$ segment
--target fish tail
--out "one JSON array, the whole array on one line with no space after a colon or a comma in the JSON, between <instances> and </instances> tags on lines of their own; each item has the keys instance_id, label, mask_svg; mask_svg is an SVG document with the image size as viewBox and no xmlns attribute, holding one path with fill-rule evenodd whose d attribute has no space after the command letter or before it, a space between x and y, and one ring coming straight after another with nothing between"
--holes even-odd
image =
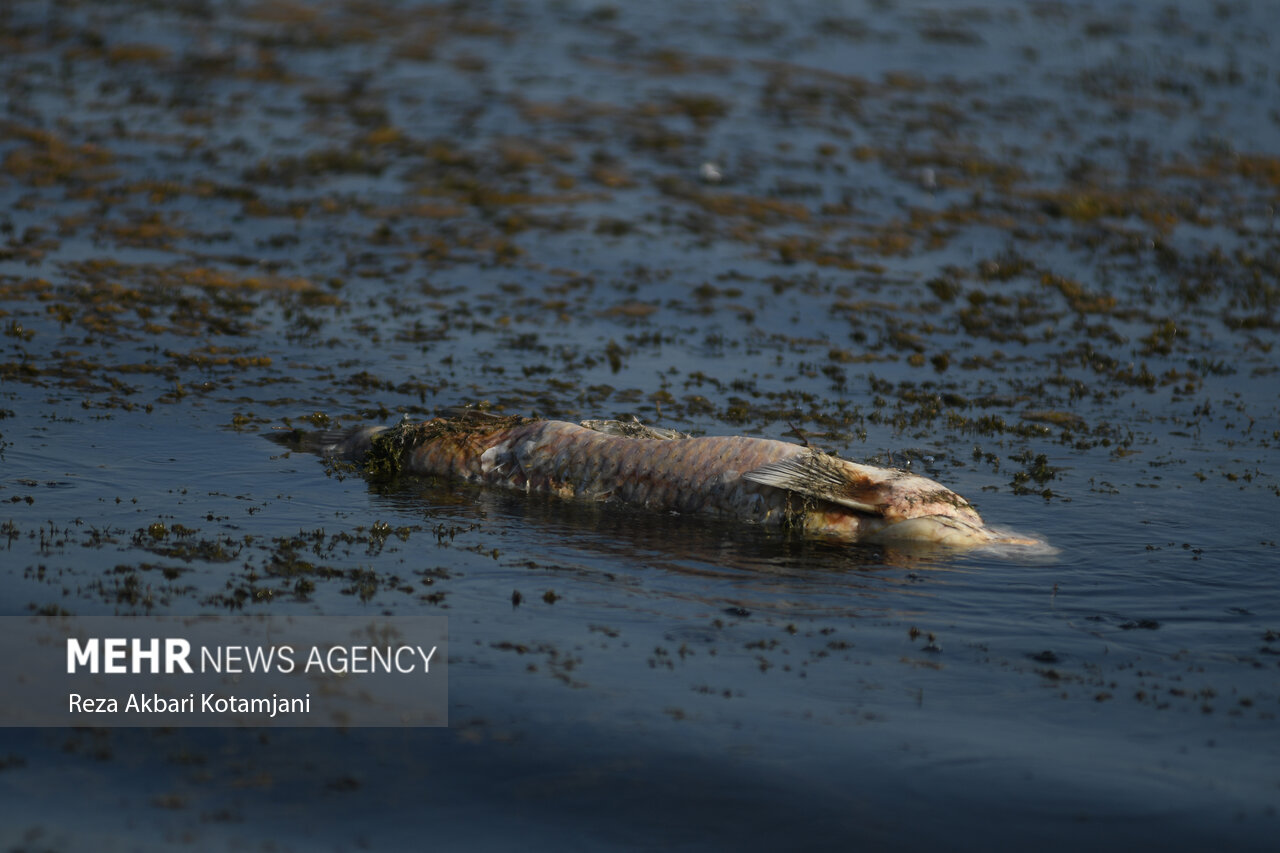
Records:
<instances>
[{"instance_id":1,"label":"fish tail","mask_svg":"<svg viewBox=\"0 0 1280 853\"><path fill-rule=\"evenodd\" d=\"M383 426L363 426L342 430L305 431L296 429L272 431L267 438L292 450L314 453L327 456L337 456L354 460L362 459L372 447L374 437L388 428Z\"/></svg>"}]
</instances>

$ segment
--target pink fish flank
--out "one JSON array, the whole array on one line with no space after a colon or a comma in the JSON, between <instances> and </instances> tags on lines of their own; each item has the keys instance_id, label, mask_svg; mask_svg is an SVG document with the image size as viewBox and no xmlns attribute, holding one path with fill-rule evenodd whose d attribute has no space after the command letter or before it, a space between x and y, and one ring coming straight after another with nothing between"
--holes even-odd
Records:
<instances>
[{"instance_id":1,"label":"pink fish flank","mask_svg":"<svg viewBox=\"0 0 1280 853\"><path fill-rule=\"evenodd\" d=\"M727 517L841 540L892 543L919 542L967 546L996 542L1027 544L1034 541L1003 537L985 527L980 516L966 500L933 480L898 470L862 465L787 442L743 436L699 437L612 421L586 421L585 425L549 420L468 416L460 418L437 417L419 424L360 428L342 435L327 433L310 438L309 448L364 461L371 472L410 472L580 500L613 501L660 510Z\"/></svg>"}]
</instances>

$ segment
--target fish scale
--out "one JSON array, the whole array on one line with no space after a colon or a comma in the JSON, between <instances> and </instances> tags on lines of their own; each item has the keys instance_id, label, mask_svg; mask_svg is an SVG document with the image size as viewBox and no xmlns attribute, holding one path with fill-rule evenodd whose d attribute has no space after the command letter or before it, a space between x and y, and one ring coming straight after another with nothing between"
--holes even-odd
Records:
<instances>
[{"instance_id":1,"label":"fish scale","mask_svg":"<svg viewBox=\"0 0 1280 853\"><path fill-rule=\"evenodd\" d=\"M732 517L763 524L780 525L794 501L787 491L744 480L740 474L808 452L802 447L772 440L735 436L670 440L614 436L567 422L538 421L495 431L487 439L491 447L502 448L496 456L515 460L518 472L498 464L465 478L490 485L590 500L609 499L654 509ZM440 453L437 442L427 441L411 453L405 468L416 473L455 476L457 471L471 469L453 456ZM825 526L859 530L884 526L875 519L850 516L841 524Z\"/></svg>"}]
</instances>

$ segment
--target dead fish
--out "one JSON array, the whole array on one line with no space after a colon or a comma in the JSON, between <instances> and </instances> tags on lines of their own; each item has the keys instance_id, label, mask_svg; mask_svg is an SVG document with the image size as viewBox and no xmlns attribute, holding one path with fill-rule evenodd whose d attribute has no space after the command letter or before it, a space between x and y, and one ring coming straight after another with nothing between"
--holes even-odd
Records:
<instances>
[{"instance_id":1,"label":"dead fish","mask_svg":"<svg viewBox=\"0 0 1280 853\"><path fill-rule=\"evenodd\" d=\"M589 501L614 501L663 511L721 516L837 540L883 544L927 544L960 547L995 545L1040 545L1040 541L1002 533L987 527L970 502L931 479L895 469L862 465L807 447L775 440L742 436L693 437L677 431L613 420L594 420L577 423L510 416L500 417L470 411L416 423L404 422L392 427L360 427L344 432L292 433L277 440L306 450L362 462L372 474L394 475L402 472L445 477L481 484Z\"/></svg>"}]
</instances>

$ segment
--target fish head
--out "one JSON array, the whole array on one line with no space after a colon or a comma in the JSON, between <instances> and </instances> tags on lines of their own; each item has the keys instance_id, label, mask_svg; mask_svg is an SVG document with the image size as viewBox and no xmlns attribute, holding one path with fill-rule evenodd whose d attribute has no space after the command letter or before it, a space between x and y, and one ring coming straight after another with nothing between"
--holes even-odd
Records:
<instances>
[{"instance_id":1,"label":"fish head","mask_svg":"<svg viewBox=\"0 0 1280 853\"><path fill-rule=\"evenodd\" d=\"M892 523L924 516L944 516L979 526L983 523L975 509L964 498L931 479L904 471L863 465L820 453L797 450L793 455L741 475L749 482L788 491Z\"/></svg>"},{"instance_id":2,"label":"fish head","mask_svg":"<svg viewBox=\"0 0 1280 853\"><path fill-rule=\"evenodd\" d=\"M923 515L888 524L863 536L862 541L891 548L962 550L980 549L1002 553L1007 556L1038 557L1050 557L1060 552L1042 539L989 527L979 520L975 522L949 515Z\"/></svg>"},{"instance_id":3,"label":"fish head","mask_svg":"<svg viewBox=\"0 0 1280 853\"><path fill-rule=\"evenodd\" d=\"M921 515L888 523L863 537L863 541L874 544L887 545L926 545L959 548L971 548L989 544L995 535L981 523L981 519L958 518L950 515L936 515Z\"/></svg>"}]
</instances>

